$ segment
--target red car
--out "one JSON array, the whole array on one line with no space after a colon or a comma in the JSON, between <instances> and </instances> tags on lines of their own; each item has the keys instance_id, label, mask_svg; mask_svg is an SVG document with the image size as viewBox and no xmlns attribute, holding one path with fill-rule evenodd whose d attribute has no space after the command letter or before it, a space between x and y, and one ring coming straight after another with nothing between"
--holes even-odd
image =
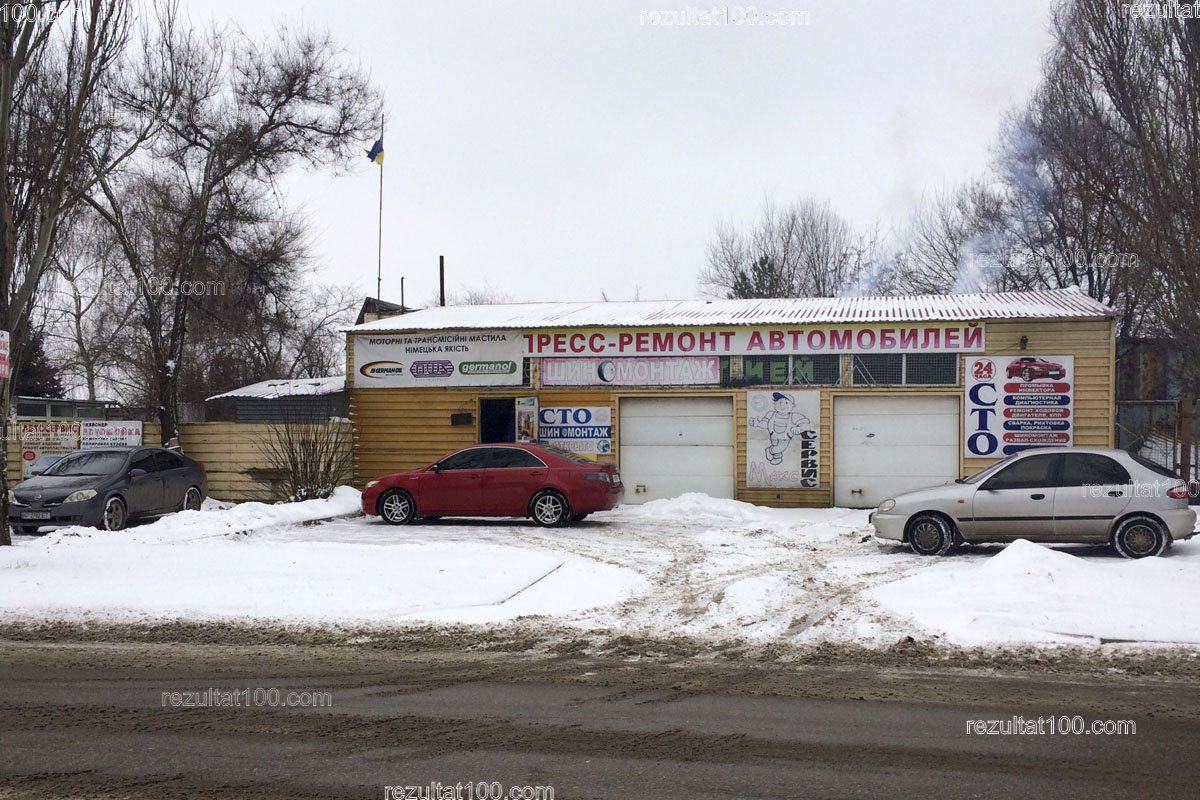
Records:
<instances>
[{"instance_id":1,"label":"red car","mask_svg":"<svg viewBox=\"0 0 1200 800\"><path fill-rule=\"evenodd\" d=\"M482 444L456 451L423 468L384 475L368 482L361 497L364 514L383 517L389 524L404 525L419 517L457 516L530 517L540 526L551 527L581 520L591 512L612 509L622 501L625 492L616 466L591 461L569 452L542 445L510 444Z\"/></svg>"},{"instance_id":2,"label":"red car","mask_svg":"<svg viewBox=\"0 0 1200 800\"><path fill-rule=\"evenodd\" d=\"M1060 379L1065 376L1065 369L1063 365L1047 361L1041 358L1033 357L1023 357L1007 365L1007 377L1011 379L1018 376L1027 381L1043 378Z\"/></svg>"}]
</instances>

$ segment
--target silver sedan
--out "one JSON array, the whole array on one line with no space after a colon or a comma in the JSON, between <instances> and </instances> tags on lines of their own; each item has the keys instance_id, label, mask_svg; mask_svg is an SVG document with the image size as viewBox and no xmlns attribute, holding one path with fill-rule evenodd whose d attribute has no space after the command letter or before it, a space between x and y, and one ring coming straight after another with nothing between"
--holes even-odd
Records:
<instances>
[{"instance_id":1,"label":"silver sedan","mask_svg":"<svg viewBox=\"0 0 1200 800\"><path fill-rule=\"evenodd\" d=\"M957 483L902 494L882 502L869 518L878 537L908 543L914 552L924 555L943 555L954 543L1009 542L1019 539L1049 543L1109 543L1125 558L1139 558L1159 555L1174 542L1192 537L1197 514L1188 507L1188 492L1182 480L1170 470L1124 450L1089 448L1025 450Z\"/></svg>"}]
</instances>

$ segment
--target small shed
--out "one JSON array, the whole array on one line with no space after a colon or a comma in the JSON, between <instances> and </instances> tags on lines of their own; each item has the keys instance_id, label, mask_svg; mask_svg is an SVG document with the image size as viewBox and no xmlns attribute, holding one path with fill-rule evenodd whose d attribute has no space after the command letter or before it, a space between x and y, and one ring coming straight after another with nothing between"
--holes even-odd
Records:
<instances>
[{"instance_id":1,"label":"small shed","mask_svg":"<svg viewBox=\"0 0 1200 800\"><path fill-rule=\"evenodd\" d=\"M325 422L331 419L346 419L348 411L345 375L310 379L284 379L263 381L207 398L208 403L226 400L232 402L234 407L233 418L237 423L268 423Z\"/></svg>"}]
</instances>

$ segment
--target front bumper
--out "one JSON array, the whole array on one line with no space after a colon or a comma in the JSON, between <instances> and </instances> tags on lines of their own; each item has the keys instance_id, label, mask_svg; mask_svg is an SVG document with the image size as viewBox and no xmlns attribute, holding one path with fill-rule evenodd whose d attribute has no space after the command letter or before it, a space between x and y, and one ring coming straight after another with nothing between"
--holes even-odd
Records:
<instances>
[{"instance_id":1,"label":"front bumper","mask_svg":"<svg viewBox=\"0 0 1200 800\"><path fill-rule=\"evenodd\" d=\"M1174 541L1180 541L1188 539L1195 535L1195 526L1197 518L1196 512L1190 508L1177 508L1163 511L1160 515L1167 526Z\"/></svg>"},{"instance_id":2,"label":"front bumper","mask_svg":"<svg viewBox=\"0 0 1200 800\"><path fill-rule=\"evenodd\" d=\"M869 514L868 521L874 527L876 536L883 539L898 541L903 541L905 528L910 515L904 514L887 513L874 511Z\"/></svg>"},{"instance_id":3,"label":"front bumper","mask_svg":"<svg viewBox=\"0 0 1200 800\"><path fill-rule=\"evenodd\" d=\"M9 524L36 527L75 525L97 525L103 516L104 496L98 495L88 500L71 503L61 503L48 506L42 503L32 503L20 506L10 504L8 518Z\"/></svg>"}]
</instances>

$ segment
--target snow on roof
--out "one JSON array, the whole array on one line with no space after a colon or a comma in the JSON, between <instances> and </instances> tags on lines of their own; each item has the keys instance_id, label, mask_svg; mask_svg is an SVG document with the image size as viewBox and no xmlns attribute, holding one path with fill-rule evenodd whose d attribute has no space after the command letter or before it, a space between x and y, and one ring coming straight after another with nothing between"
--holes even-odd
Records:
<instances>
[{"instance_id":1,"label":"snow on roof","mask_svg":"<svg viewBox=\"0 0 1200 800\"><path fill-rule=\"evenodd\" d=\"M286 397L324 395L345 391L345 375L312 379L271 380L260 382L207 398L208 401L224 398L241 398L274 399Z\"/></svg>"},{"instance_id":2,"label":"snow on roof","mask_svg":"<svg viewBox=\"0 0 1200 800\"><path fill-rule=\"evenodd\" d=\"M397 317L384 318L346 329L355 333L421 330L486 329L532 329L597 327L649 327L743 325L794 325L886 322L961 321L996 319L1106 318L1118 316L1114 309L1084 294L1076 286L1064 289L998 293L826 298L706 300L571 303L565 302L433 307Z\"/></svg>"}]
</instances>

